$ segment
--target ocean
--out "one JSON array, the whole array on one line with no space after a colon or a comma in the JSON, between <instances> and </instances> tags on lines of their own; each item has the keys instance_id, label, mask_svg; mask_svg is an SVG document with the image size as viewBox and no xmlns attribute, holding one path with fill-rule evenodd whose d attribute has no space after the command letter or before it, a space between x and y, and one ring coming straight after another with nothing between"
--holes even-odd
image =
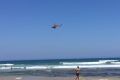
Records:
<instances>
[{"instance_id":1,"label":"ocean","mask_svg":"<svg viewBox=\"0 0 120 80\"><path fill-rule=\"evenodd\" d=\"M57 59L41 60L23 60L7 61L0 61L0 75L22 75L45 76L53 77L58 76L74 76L75 74L75 73L74 69L78 66L79 66L81 70L80 71L80 75L83 76L119 76L120 74L120 58L90 58L86 59Z\"/></svg>"}]
</instances>

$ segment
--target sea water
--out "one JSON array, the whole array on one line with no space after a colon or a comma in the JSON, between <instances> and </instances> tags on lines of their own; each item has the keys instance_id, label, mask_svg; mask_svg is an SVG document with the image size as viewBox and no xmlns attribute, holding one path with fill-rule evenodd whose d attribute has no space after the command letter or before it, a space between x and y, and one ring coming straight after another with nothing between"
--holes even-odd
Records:
<instances>
[{"instance_id":1,"label":"sea water","mask_svg":"<svg viewBox=\"0 0 120 80\"><path fill-rule=\"evenodd\" d=\"M91 58L87 59L57 59L41 60L23 60L7 61L0 61L0 75L23 75L44 76L74 76L75 72L74 69L78 66L79 66L81 70L80 71L80 75L83 76L119 76L120 74L120 58L96 58L92 59L94 58Z\"/></svg>"}]
</instances>

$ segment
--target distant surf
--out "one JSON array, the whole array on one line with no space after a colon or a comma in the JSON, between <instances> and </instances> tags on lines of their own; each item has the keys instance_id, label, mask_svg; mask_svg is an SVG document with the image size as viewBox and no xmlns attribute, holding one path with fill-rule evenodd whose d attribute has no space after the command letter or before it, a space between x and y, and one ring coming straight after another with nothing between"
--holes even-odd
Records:
<instances>
[{"instance_id":1,"label":"distant surf","mask_svg":"<svg viewBox=\"0 0 120 80\"><path fill-rule=\"evenodd\" d=\"M77 65L78 66L81 68L81 75L87 75L85 76L90 75L120 75L120 60L119 58L115 59L115 58L110 59L112 58L102 59L97 58L95 59L62 59L46 60L30 60L8 61L1 61L0 64L0 73L9 74L19 74L34 75L32 74L37 75L45 75L49 76L53 75L57 76L64 75L62 76L68 75L66 76L74 75L74 67L75 69ZM31 71L33 72L35 73L31 73Z\"/></svg>"}]
</instances>

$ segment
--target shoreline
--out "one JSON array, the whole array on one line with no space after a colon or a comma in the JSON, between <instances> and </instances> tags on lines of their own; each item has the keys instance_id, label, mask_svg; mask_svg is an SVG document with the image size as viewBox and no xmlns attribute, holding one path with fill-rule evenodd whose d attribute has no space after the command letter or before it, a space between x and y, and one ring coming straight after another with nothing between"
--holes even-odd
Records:
<instances>
[{"instance_id":1,"label":"shoreline","mask_svg":"<svg viewBox=\"0 0 120 80\"><path fill-rule=\"evenodd\" d=\"M75 77L49 77L35 76L0 76L0 80L74 80ZM92 76L86 77L80 76L80 80L120 80L120 76L109 76L105 77L99 76Z\"/></svg>"}]
</instances>

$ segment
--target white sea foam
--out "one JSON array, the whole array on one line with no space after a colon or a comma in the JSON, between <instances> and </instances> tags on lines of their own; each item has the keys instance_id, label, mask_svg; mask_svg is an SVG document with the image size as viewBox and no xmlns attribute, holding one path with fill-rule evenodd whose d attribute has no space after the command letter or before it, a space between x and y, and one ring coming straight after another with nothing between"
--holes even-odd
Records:
<instances>
[{"instance_id":1,"label":"white sea foam","mask_svg":"<svg viewBox=\"0 0 120 80\"><path fill-rule=\"evenodd\" d=\"M72 69L76 68L76 65L70 66L66 65L68 66L62 66L64 65L59 66L57 65L55 66L26 66L26 68L22 67L12 67L12 70L16 69L23 70L21 69L30 70L38 70L51 69ZM120 68L120 65L79 65L80 68ZM11 70L11 67L0 67L0 70Z\"/></svg>"},{"instance_id":2,"label":"white sea foam","mask_svg":"<svg viewBox=\"0 0 120 80\"><path fill-rule=\"evenodd\" d=\"M83 65L96 64L103 64L105 62L62 62L63 65L79 65L82 64L80 65L84 64Z\"/></svg>"},{"instance_id":3,"label":"white sea foam","mask_svg":"<svg viewBox=\"0 0 120 80\"><path fill-rule=\"evenodd\" d=\"M98 60L100 61L90 62L59 62L63 65L93 65L106 64L120 64L120 62L117 60Z\"/></svg>"},{"instance_id":4,"label":"white sea foam","mask_svg":"<svg viewBox=\"0 0 120 80\"><path fill-rule=\"evenodd\" d=\"M42 70L47 69L45 70L56 69L72 69L77 67L75 66L79 66L81 68L120 68L120 62L117 60L100 60L98 61L94 62L96 61L92 62L59 62L62 64L56 65L33 65L29 66L31 65L27 65L23 64L25 65L22 65L18 64L20 65L12 64L0 64L0 70L15 70L13 69L18 70L24 70L22 69L27 70Z\"/></svg>"},{"instance_id":5,"label":"white sea foam","mask_svg":"<svg viewBox=\"0 0 120 80\"><path fill-rule=\"evenodd\" d=\"M118 60L99 60L99 62L116 62L120 60Z\"/></svg>"},{"instance_id":6,"label":"white sea foam","mask_svg":"<svg viewBox=\"0 0 120 80\"><path fill-rule=\"evenodd\" d=\"M36 69L47 69L49 67L45 66L29 66L25 68L29 70Z\"/></svg>"},{"instance_id":7,"label":"white sea foam","mask_svg":"<svg viewBox=\"0 0 120 80\"><path fill-rule=\"evenodd\" d=\"M12 68L10 67L0 67L0 70L10 70Z\"/></svg>"},{"instance_id":8,"label":"white sea foam","mask_svg":"<svg viewBox=\"0 0 120 80\"><path fill-rule=\"evenodd\" d=\"M71 69L76 68L76 65L72 66L49 66L45 67L44 65L44 67L40 66L26 67L26 69L34 70L35 69ZM120 65L79 65L80 68L120 68Z\"/></svg>"},{"instance_id":9,"label":"white sea foam","mask_svg":"<svg viewBox=\"0 0 120 80\"><path fill-rule=\"evenodd\" d=\"M10 67L13 69L25 69L25 67Z\"/></svg>"},{"instance_id":10,"label":"white sea foam","mask_svg":"<svg viewBox=\"0 0 120 80\"><path fill-rule=\"evenodd\" d=\"M83 68L120 68L120 65L81 65L78 67ZM69 69L70 68L76 68L76 66L55 66L52 68L56 69L60 69L65 68Z\"/></svg>"},{"instance_id":11,"label":"white sea foam","mask_svg":"<svg viewBox=\"0 0 120 80\"><path fill-rule=\"evenodd\" d=\"M120 62L111 62L111 64L120 64Z\"/></svg>"},{"instance_id":12,"label":"white sea foam","mask_svg":"<svg viewBox=\"0 0 120 80\"><path fill-rule=\"evenodd\" d=\"M23 79L21 78L23 77L17 77L14 79L19 80Z\"/></svg>"},{"instance_id":13,"label":"white sea foam","mask_svg":"<svg viewBox=\"0 0 120 80\"><path fill-rule=\"evenodd\" d=\"M15 64L0 64L0 66L13 66Z\"/></svg>"}]
</instances>

